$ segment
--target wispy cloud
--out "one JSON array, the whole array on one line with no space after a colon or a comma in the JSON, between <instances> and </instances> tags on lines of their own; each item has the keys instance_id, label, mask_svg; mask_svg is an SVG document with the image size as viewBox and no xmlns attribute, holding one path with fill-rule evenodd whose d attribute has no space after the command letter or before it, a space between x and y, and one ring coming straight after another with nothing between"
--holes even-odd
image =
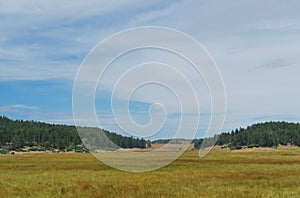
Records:
<instances>
[{"instance_id":1,"label":"wispy cloud","mask_svg":"<svg viewBox=\"0 0 300 198\"><path fill-rule=\"evenodd\" d=\"M287 67L295 65L297 65L296 63L291 60L277 58L275 59L270 61L265 64L258 67L259 68L273 69Z\"/></svg>"},{"instance_id":2,"label":"wispy cloud","mask_svg":"<svg viewBox=\"0 0 300 198\"><path fill-rule=\"evenodd\" d=\"M0 16L4 16L0 22L0 66L1 72L0 81L11 80L39 80L55 78L59 78L73 80L75 74L78 67L85 56L96 44L112 33L126 27L126 21L139 12L127 13L128 9L133 10L141 10L158 7L163 7L166 3L159 4L155 1L139 4L135 4L131 1L91 1L88 3L76 0L71 3L67 1L60 1L56 3L52 1L40 1L30 0L25 3L21 1L15 2L1 2L0 11Z\"/></svg>"},{"instance_id":3,"label":"wispy cloud","mask_svg":"<svg viewBox=\"0 0 300 198\"><path fill-rule=\"evenodd\" d=\"M255 28L260 30L277 31L284 31L299 30L300 28L299 22L298 22L294 19L289 19L281 20L283 19L279 19L277 20L261 21L254 24L249 25L249 28Z\"/></svg>"},{"instance_id":4,"label":"wispy cloud","mask_svg":"<svg viewBox=\"0 0 300 198\"><path fill-rule=\"evenodd\" d=\"M0 112L5 113L14 113L31 112L35 112L40 110L40 108L36 106L33 106L21 104L12 104L14 105L0 106Z\"/></svg>"}]
</instances>

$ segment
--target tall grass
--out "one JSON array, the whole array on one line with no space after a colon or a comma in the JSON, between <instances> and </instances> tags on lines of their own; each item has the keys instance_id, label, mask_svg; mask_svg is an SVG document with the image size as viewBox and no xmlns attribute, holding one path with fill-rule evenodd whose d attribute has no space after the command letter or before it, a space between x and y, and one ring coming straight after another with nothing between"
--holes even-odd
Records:
<instances>
[{"instance_id":1,"label":"tall grass","mask_svg":"<svg viewBox=\"0 0 300 198\"><path fill-rule=\"evenodd\" d=\"M189 151L171 164L158 170L144 173L133 173L116 170L109 167L98 161L91 154L40 154L8 155L0 155L0 197L7 197L300 197L300 149L292 147L282 147L278 149L244 151L214 150L203 158L198 158L197 151Z\"/></svg>"}]
</instances>

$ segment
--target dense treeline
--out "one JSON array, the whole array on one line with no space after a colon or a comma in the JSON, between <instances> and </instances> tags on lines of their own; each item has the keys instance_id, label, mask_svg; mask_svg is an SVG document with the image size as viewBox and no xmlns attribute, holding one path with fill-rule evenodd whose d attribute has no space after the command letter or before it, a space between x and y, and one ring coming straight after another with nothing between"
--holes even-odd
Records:
<instances>
[{"instance_id":1,"label":"dense treeline","mask_svg":"<svg viewBox=\"0 0 300 198\"><path fill-rule=\"evenodd\" d=\"M277 147L279 144L284 145L289 145L287 144L293 145L300 146L300 123L276 122L267 122L255 124L246 128L241 128L231 132L232 133L224 133L217 135L218 139L216 143L218 145L227 145L231 148L236 148L238 149L244 146L250 147ZM194 140L195 148L200 148L202 143L203 139Z\"/></svg>"},{"instance_id":2,"label":"dense treeline","mask_svg":"<svg viewBox=\"0 0 300 198\"><path fill-rule=\"evenodd\" d=\"M83 144L82 143L75 126L62 125L42 123L42 122L31 121L15 120L15 121L3 116L0 116L0 148L8 150L20 150L24 147L28 146L33 148L38 147L44 150L57 149L62 150L66 150L75 149L77 145ZM103 130L107 137L117 145L122 148L145 148L147 143L146 140L130 137L121 136L121 135L104 130ZM99 129L94 128L99 132ZM93 129L91 128L85 128L88 129Z\"/></svg>"}]
</instances>

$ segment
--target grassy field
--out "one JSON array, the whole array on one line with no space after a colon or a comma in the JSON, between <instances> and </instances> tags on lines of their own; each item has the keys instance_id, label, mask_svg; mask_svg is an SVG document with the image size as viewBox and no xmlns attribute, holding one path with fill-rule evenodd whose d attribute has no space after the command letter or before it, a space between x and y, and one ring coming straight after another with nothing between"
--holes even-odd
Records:
<instances>
[{"instance_id":1,"label":"grassy field","mask_svg":"<svg viewBox=\"0 0 300 198\"><path fill-rule=\"evenodd\" d=\"M258 149L238 151L215 149L203 158L198 158L198 151L188 151L177 160L168 166L155 171L143 173L133 173L115 170L103 164L89 154L70 154L65 153L51 154L0 155L0 197L7 197L300 197L300 148L290 147L280 147L276 149Z\"/></svg>"}]
</instances>

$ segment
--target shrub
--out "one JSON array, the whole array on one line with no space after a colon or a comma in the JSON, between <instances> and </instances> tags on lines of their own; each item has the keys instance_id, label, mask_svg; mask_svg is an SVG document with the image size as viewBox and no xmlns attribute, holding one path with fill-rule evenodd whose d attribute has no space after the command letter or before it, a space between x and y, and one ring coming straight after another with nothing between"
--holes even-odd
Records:
<instances>
[{"instance_id":1,"label":"shrub","mask_svg":"<svg viewBox=\"0 0 300 198\"><path fill-rule=\"evenodd\" d=\"M243 148L243 147L238 145L237 147L236 145L236 149L239 150Z\"/></svg>"},{"instance_id":2,"label":"shrub","mask_svg":"<svg viewBox=\"0 0 300 198\"><path fill-rule=\"evenodd\" d=\"M74 147L72 146L70 146L66 148L66 151L69 152L74 150Z\"/></svg>"},{"instance_id":3,"label":"shrub","mask_svg":"<svg viewBox=\"0 0 300 198\"><path fill-rule=\"evenodd\" d=\"M0 154L7 154L9 152L5 149L0 149Z\"/></svg>"},{"instance_id":4,"label":"shrub","mask_svg":"<svg viewBox=\"0 0 300 198\"><path fill-rule=\"evenodd\" d=\"M243 148L244 147L238 145L236 146L230 146L230 150L239 150Z\"/></svg>"}]
</instances>

